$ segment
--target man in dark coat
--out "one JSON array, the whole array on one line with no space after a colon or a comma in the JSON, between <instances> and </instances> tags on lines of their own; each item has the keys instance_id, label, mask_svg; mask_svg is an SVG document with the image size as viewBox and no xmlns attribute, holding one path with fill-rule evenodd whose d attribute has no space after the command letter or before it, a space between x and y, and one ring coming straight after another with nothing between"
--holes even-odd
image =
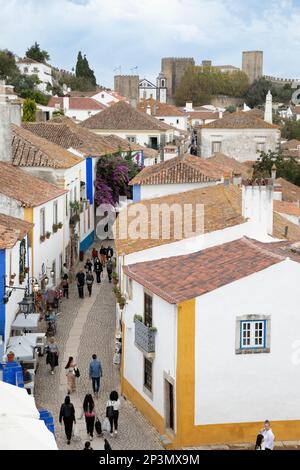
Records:
<instances>
[{"instance_id":1,"label":"man in dark coat","mask_svg":"<svg viewBox=\"0 0 300 470\"><path fill-rule=\"evenodd\" d=\"M97 282L97 283L101 283L101 274L103 270L102 264L101 263L99 259L100 258L96 258L94 264L94 270L96 274Z\"/></svg>"},{"instance_id":2,"label":"man in dark coat","mask_svg":"<svg viewBox=\"0 0 300 470\"><path fill-rule=\"evenodd\" d=\"M84 291L85 279L85 275L83 271L83 269L80 269L78 273L76 275L77 284L78 290L79 298L84 298Z\"/></svg>"}]
</instances>

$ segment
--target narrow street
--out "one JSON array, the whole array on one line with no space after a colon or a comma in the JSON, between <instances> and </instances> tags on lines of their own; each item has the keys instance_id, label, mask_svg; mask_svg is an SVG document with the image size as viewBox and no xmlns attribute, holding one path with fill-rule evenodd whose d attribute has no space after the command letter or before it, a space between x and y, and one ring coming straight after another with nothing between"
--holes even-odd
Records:
<instances>
[{"instance_id":1,"label":"narrow street","mask_svg":"<svg viewBox=\"0 0 300 470\"><path fill-rule=\"evenodd\" d=\"M115 298L105 272L101 284L94 283L91 299L86 295L84 300L79 299L75 282L70 285L70 291L69 300L63 300L58 318L57 332L56 339L60 352L59 359L59 366L55 370L55 376L51 375L46 364L46 357L41 357L36 377L35 397L38 408L45 408L52 412L55 419L56 436L59 449L82 449L87 438L84 418L78 419L81 414L83 400L86 393L92 393L91 383L88 376L88 368L92 354L96 353L102 363L103 375L99 399L95 399L97 414L102 423L105 416L106 405L109 395L112 390L120 391L119 369L113 362L113 356L115 345ZM130 403L121 397L121 404L119 423L119 430L117 438L106 436L111 445L112 449L127 450L137 449L146 450L162 449L158 433ZM70 355L74 357L80 370L80 378L76 380L78 390L70 396L75 408L79 426L81 439L77 441L71 440L71 446L67 445L63 427L59 424L58 419L60 407L67 393L67 382L64 368ZM95 436L92 444L93 450L103 449L103 439Z\"/></svg>"}]
</instances>

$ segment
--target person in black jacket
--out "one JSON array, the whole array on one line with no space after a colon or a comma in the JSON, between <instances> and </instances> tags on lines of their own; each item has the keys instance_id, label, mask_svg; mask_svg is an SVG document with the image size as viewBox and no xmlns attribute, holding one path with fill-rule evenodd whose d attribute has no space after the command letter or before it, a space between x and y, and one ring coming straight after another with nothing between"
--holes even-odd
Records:
<instances>
[{"instance_id":1,"label":"person in black jacket","mask_svg":"<svg viewBox=\"0 0 300 470\"><path fill-rule=\"evenodd\" d=\"M87 272L91 272L92 270L93 265L90 259L88 258L86 262L85 266L84 266Z\"/></svg>"},{"instance_id":2,"label":"person in black jacket","mask_svg":"<svg viewBox=\"0 0 300 470\"><path fill-rule=\"evenodd\" d=\"M102 264L101 263L99 259L100 258L96 258L94 264L94 270L96 274L97 282L97 283L101 283L101 274L103 270Z\"/></svg>"},{"instance_id":3,"label":"person in black jacket","mask_svg":"<svg viewBox=\"0 0 300 470\"><path fill-rule=\"evenodd\" d=\"M59 423L62 424L62 420L64 422L65 432L67 439L67 444L69 445L71 440L73 425L73 423L76 423L75 414L75 410L73 405L70 400L70 396L66 396L64 402L61 406L59 417Z\"/></svg>"},{"instance_id":4,"label":"person in black jacket","mask_svg":"<svg viewBox=\"0 0 300 470\"><path fill-rule=\"evenodd\" d=\"M83 271L83 269L80 269L78 273L76 275L77 283L79 298L84 298L84 291L85 279L85 275Z\"/></svg>"},{"instance_id":5,"label":"person in black jacket","mask_svg":"<svg viewBox=\"0 0 300 470\"><path fill-rule=\"evenodd\" d=\"M108 246L107 251L107 258L112 258L113 256L113 252L114 254L113 248L110 247L112 246Z\"/></svg>"}]
</instances>

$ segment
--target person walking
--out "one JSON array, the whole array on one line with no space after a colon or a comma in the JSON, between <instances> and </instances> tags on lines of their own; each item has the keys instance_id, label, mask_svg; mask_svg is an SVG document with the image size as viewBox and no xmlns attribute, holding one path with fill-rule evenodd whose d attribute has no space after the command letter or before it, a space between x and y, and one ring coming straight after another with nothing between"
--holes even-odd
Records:
<instances>
[{"instance_id":1,"label":"person walking","mask_svg":"<svg viewBox=\"0 0 300 470\"><path fill-rule=\"evenodd\" d=\"M69 277L69 269L68 271L67 265L68 264L64 263L62 268L63 278L66 274L67 277Z\"/></svg>"},{"instance_id":2,"label":"person walking","mask_svg":"<svg viewBox=\"0 0 300 470\"><path fill-rule=\"evenodd\" d=\"M100 260L98 259L100 258L96 258L94 264L94 270L96 274L97 283L101 283L101 274L103 270L103 268Z\"/></svg>"},{"instance_id":3,"label":"person walking","mask_svg":"<svg viewBox=\"0 0 300 470\"><path fill-rule=\"evenodd\" d=\"M112 258L114 253L113 248L110 246L108 246L107 251L107 256L108 258Z\"/></svg>"},{"instance_id":4,"label":"person walking","mask_svg":"<svg viewBox=\"0 0 300 470\"><path fill-rule=\"evenodd\" d=\"M107 271L109 282L111 283L112 278L113 264L113 263L111 259L108 259L107 266Z\"/></svg>"},{"instance_id":5,"label":"person walking","mask_svg":"<svg viewBox=\"0 0 300 470\"><path fill-rule=\"evenodd\" d=\"M92 293L92 288L94 281L94 276L92 272L88 271L86 275L86 282L89 295L90 298Z\"/></svg>"},{"instance_id":6,"label":"person walking","mask_svg":"<svg viewBox=\"0 0 300 470\"><path fill-rule=\"evenodd\" d=\"M121 405L117 391L112 391L110 395L110 398L106 406L106 415L110 422L110 435L113 436L113 427L115 430L114 432L116 437L118 430L118 422L120 405Z\"/></svg>"},{"instance_id":7,"label":"person walking","mask_svg":"<svg viewBox=\"0 0 300 470\"><path fill-rule=\"evenodd\" d=\"M94 395L97 397L99 396L100 386L100 379L103 375L103 371L101 363L97 358L97 354L93 354L92 357L92 361L90 362L89 369L89 377L92 381L92 386Z\"/></svg>"},{"instance_id":8,"label":"person walking","mask_svg":"<svg viewBox=\"0 0 300 470\"><path fill-rule=\"evenodd\" d=\"M89 258L88 258L84 267L85 268L87 272L91 272L92 270L93 264Z\"/></svg>"},{"instance_id":9,"label":"person walking","mask_svg":"<svg viewBox=\"0 0 300 470\"><path fill-rule=\"evenodd\" d=\"M47 364L51 365L50 366L50 371L53 376L54 374L54 370L58 365L58 358L59 354L58 347L53 336L49 338L49 343L47 347L46 365Z\"/></svg>"},{"instance_id":10,"label":"person walking","mask_svg":"<svg viewBox=\"0 0 300 470\"><path fill-rule=\"evenodd\" d=\"M83 450L94 450L91 446L90 442L88 441L86 441L84 446Z\"/></svg>"},{"instance_id":11,"label":"person walking","mask_svg":"<svg viewBox=\"0 0 300 470\"><path fill-rule=\"evenodd\" d=\"M75 383L76 377L75 373L76 365L76 364L73 358L74 357L69 357L69 359L65 367L67 379L68 393L69 394L76 391L76 381Z\"/></svg>"},{"instance_id":12,"label":"person walking","mask_svg":"<svg viewBox=\"0 0 300 470\"><path fill-rule=\"evenodd\" d=\"M270 451L274 449L274 443L275 437L272 431L270 422L271 421L267 420L264 422L264 426L262 430L261 429L261 433L264 439L264 446L266 451Z\"/></svg>"},{"instance_id":13,"label":"person walking","mask_svg":"<svg viewBox=\"0 0 300 470\"><path fill-rule=\"evenodd\" d=\"M100 255L102 266L105 267L106 261L106 247L105 249L103 245L101 245L100 251Z\"/></svg>"},{"instance_id":14,"label":"person walking","mask_svg":"<svg viewBox=\"0 0 300 470\"><path fill-rule=\"evenodd\" d=\"M67 297L65 298L69 299L69 286L68 275L66 274L64 274L61 284L61 286L63 290L63 297Z\"/></svg>"},{"instance_id":15,"label":"person walking","mask_svg":"<svg viewBox=\"0 0 300 470\"><path fill-rule=\"evenodd\" d=\"M98 257L98 252L95 247L94 247L92 251L92 258L94 262Z\"/></svg>"},{"instance_id":16,"label":"person walking","mask_svg":"<svg viewBox=\"0 0 300 470\"><path fill-rule=\"evenodd\" d=\"M82 267L76 275L78 290L79 298L84 298L84 290L85 280L85 276Z\"/></svg>"},{"instance_id":17,"label":"person walking","mask_svg":"<svg viewBox=\"0 0 300 470\"><path fill-rule=\"evenodd\" d=\"M76 423L75 414L75 410L73 405L70 400L70 396L66 396L65 399L64 403L61 405L59 417L59 422L61 425L63 420L67 442L68 446L69 445L71 440L73 427L73 424Z\"/></svg>"},{"instance_id":18,"label":"person walking","mask_svg":"<svg viewBox=\"0 0 300 470\"><path fill-rule=\"evenodd\" d=\"M85 397L83 404L83 412L85 417L86 427L87 433L91 441L93 440L94 427L95 423L95 419L96 415L95 410L95 404L91 394L87 394Z\"/></svg>"}]
</instances>

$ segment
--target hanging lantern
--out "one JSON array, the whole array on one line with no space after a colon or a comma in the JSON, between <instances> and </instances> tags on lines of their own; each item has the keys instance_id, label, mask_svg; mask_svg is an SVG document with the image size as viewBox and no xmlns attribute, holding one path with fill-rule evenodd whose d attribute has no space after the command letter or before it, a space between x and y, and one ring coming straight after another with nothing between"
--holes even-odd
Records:
<instances>
[{"instance_id":1,"label":"hanging lantern","mask_svg":"<svg viewBox=\"0 0 300 470\"><path fill-rule=\"evenodd\" d=\"M25 296L21 302L18 302L18 304L20 308L20 312L24 314L25 318L26 318L27 315L34 312L34 303L32 297L29 296Z\"/></svg>"}]
</instances>

